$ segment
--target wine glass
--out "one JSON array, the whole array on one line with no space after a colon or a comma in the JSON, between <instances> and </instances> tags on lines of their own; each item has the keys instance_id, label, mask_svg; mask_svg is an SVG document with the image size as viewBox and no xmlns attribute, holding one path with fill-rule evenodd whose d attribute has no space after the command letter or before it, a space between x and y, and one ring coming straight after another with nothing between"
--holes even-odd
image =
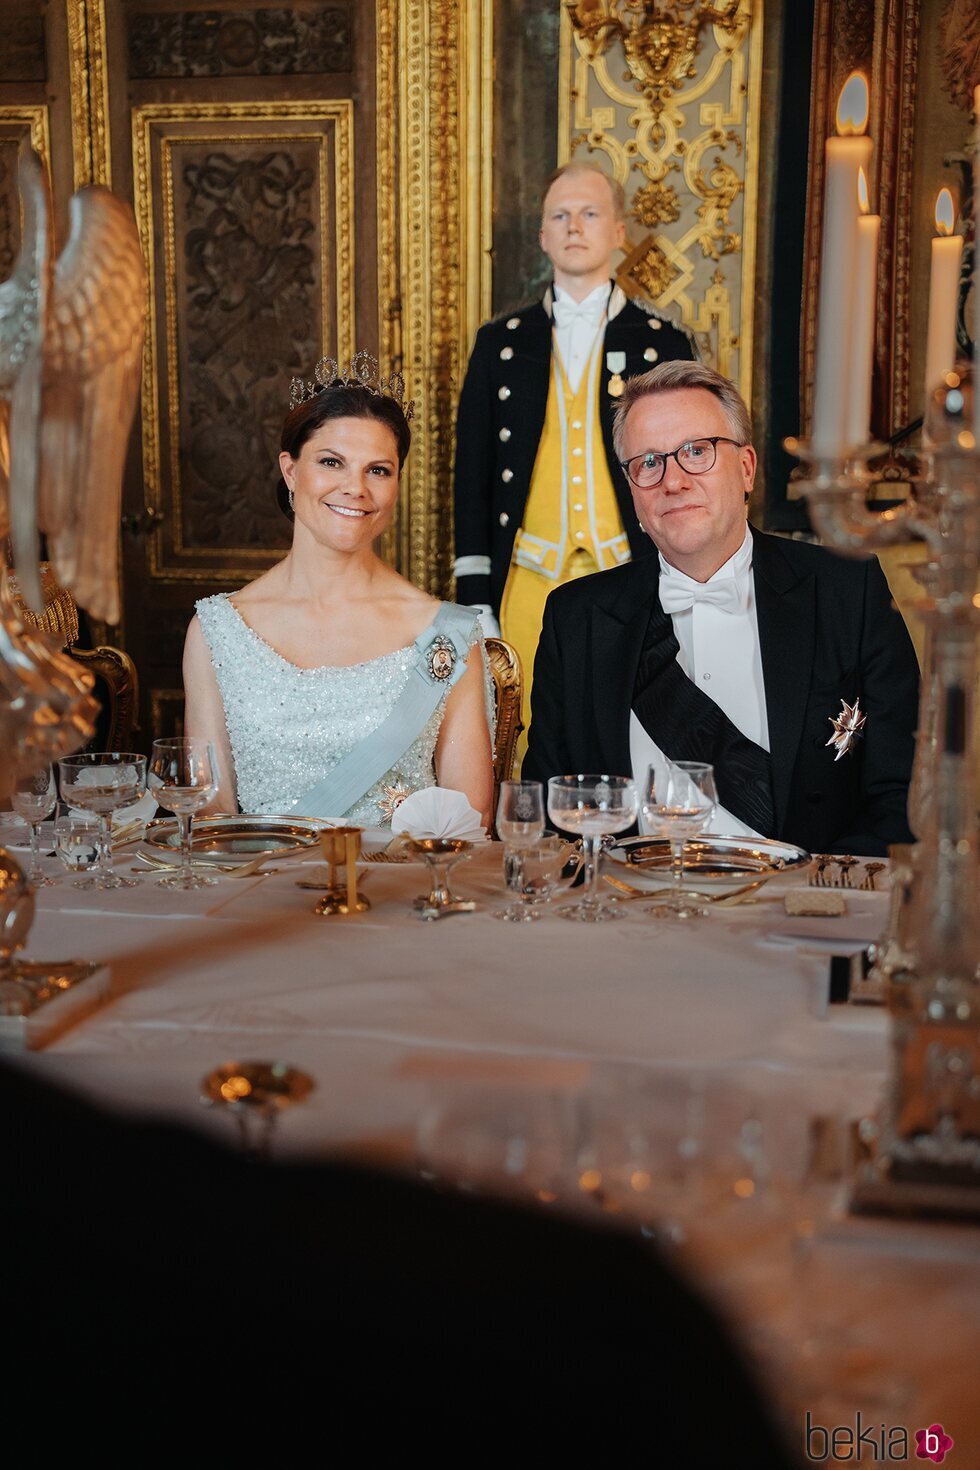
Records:
<instances>
[{"instance_id":1,"label":"wine glass","mask_svg":"<svg viewBox=\"0 0 980 1470\"><path fill-rule=\"evenodd\" d=\"M30 829L30 844L31 866L25 878L34 887L51 885L54 880L46 877L40 859L39 833L40 825L52 812L56 803L56 789L54 775L50 766L43 766L39 770L17 777L10 797L12 809L27 821Z\"/></svg>"},{"instance_id":2,"label":"wine glass","mask_svg":"<svg viewBox=\"0 0 980 1470\"><path fill-rule=\"evenodd\" d=\"M551 833L532 844L515 846L509 843L505 846L503 868L507 888L518 897L504 909L493 912L493 917L510 922L527 922L537 920L540 916L539 910L561 884L568 855L575 849Z\"/></svg>"},{"instance_id":3,"label":"wine glass","mask_svg":"<svg viewBox=\"0 0 980 1470\"><path fill-rule=\"evenodd\" d=\"M602 901L599 894L599 862L603 836L625 832L636 820L638 804L636 787L631 779L622 776L581 774L550 777L548 784L548 814L556 827L582 837L586 856L586 874L587 896L577 903L565 905L555 911L564 918L592 922L624 917L624 910Z\"/></svg>"},{"instance_id":4,"label":"wine glass","mask_svg":"<svg viewBox=\"0 0 980 1470\"><path fill-rule=\"evenodd\" d=\"M193 815L207 805L215 795L218 784L218 768L213 746L201 737L183 736L154 740L147 778L148 789L161 807L176 814L179 829L181 861L178 871L158 879L159 886L187 890L217 883L213 876L193 871L191 854L191 831Z\"/></svg>"},{"instance_id":5,"label":"wine glass","mask_svg":"<svg viewBox=\"0 0 980 1470\"><path fill-rule=\"evenodd\" d=\"M672 888L656 898L648 911L682 920L702 918L710 912L699 900L699 895L683 891L684 846L687 839L696 835L707 826L717 803L713 766L708 763L688 761L668 762L664 764L650 764L643 796L642 811L649 833L669 838L672 859Z\"/></svg>"},{"instance_id":6,"label":"wine glass","mask_svg":"<svg viewBox=\"0 0 980 1470\"><path fill-rule=\"evenodd\" d=\"M99 822L99 859L89 877L78 881L74 886L82 888L108 889L137 886L133 880L124 878L113 872L111 858L111 817L114 812L135 805L144 793L146 780L146 757L132 752L91 752L64 758L58 761L61 796L68 806L97 814Z\"/></svg>"},{"instance_id":7,"label":"wine glass","mask_svg":"<svg viewBox=\"0 0 980 1470\"><path fill-rule=\"evenodd\" d=\"M69 871L79 874L87 873L98 862L100 850L98 820L92 813L75 809L64 812L57 817L53 831L55 854ZM77 880L72 886L81 886Z\"/></svg>"},{"instance_id":8,"label":"wine glass","mask_svg":"<svg viewBox=\"0 0 980 1470\"><path fill-rule=\"evenodd\" d=\"M542 783L535 781L509 780L501 782L498 802L496 827L499 838L513 848L532 845L542 837L545 827L544 797Z\"/></svg>"}]
</instances>

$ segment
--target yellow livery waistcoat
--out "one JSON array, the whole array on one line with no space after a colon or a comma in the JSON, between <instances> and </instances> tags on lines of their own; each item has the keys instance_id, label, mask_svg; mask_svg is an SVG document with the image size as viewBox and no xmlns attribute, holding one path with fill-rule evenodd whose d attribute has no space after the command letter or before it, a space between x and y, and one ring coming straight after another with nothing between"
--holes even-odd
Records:
<instances>
[{"instance_id":1,"label":"yellow livery waistcoat","mask_svg":"<svg viewBox=\"0 0 980 1470\"><path fill-rule=\"evenodd\" d=\"M536 458L522 525L515 538L514 563L557 583L567 579L574 554L580 550L590 554L596 569L605 569L630 560L630 552L605 454L598 400L599 368L605 335L601 331L577 392L571 392L556 347L552 353L552 373L544 425Z\"/></svg>"}]
</instances>

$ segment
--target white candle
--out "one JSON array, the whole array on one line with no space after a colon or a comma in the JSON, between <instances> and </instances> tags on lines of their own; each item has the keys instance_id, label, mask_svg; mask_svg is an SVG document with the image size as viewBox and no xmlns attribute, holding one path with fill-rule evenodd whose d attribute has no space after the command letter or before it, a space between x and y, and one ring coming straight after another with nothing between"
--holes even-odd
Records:
<instances>
[{"instance_id":1,"label":"white candle","mask_svg":"<svg viewBox=\"0 0 980 1470\"><path fill-rule=\"evenodd\" d=\"M849 446L849 403L858 370L855 360L855 259L858 247L858 173L862 167L867 171L872 150L871 140L862 136L868 117L868 86L863 76L854 72L842 88L837 109L838 136L828 138L825 147L825 191L811 447L818 456L842 456Z\"/></svg>"},{"instance_id":2,"label":"white candle","mask_svg":"<svg viewBox=\"0 0 980 1470\"><path fill-rule=\"evenodd\" d=\"M925 407L928 414L931 395L943 378L954 366L956 354L956 316L963 245L963 236L952 234L954 215L952 196L947 188L940 191L936 205L936 223L938 234L932 241L931 267L925 377Z\"/></svg>"},{"instance_id":3,"label":"white candle","mask_svg":"<svg viewBox=\"0 0 980 1470\"><path fill-rule=\"evenodd\" d=\"M858 239L854 276L854 292L855 310L853 350L854 378L850 395L846 437L851 446L864 444L869 437L876 312L876 287L880 216L870 214L866 176L862 168L859 172L858 190L861 213L857 221Z\"/></svg>"}]
</instances>

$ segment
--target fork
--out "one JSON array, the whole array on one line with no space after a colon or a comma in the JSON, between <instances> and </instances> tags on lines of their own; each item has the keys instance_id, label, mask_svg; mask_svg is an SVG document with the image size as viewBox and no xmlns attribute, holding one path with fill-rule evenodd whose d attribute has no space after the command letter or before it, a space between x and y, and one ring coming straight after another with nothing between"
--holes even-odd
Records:
<instances>
[{"instance_id":1,"label":"fork","mask_svg":"<svg viewBox=\"0 0 980 1470\"><path fill-rule=\"evenodd\" d=\"M850 875L850 870L859 863L859 858L853 857L840 857L836 859L837 864L840 870L840 886L846 888L851 888L852 886Z\"/></svg>"},{"instance_id":2,"label":"fork","mask_svg":"<svg viewBox=\"0 0 980 1470\"><path fill-rule=\"evenodd\" d=\"M828 865L834 864L836 860L833 856L815 854L814 859L817 867L808 875L808 886L823 887L832 887L839 886L838 880L825 877L825 871Z\"/></svg>"},{"instance_id":3,"label":"fork","mask_svg":"<svg viewBox=\"0 0 980 1470\"><path fill-rule=\"evenodd\" d=\"M716 895L700 893L699 897L712 904L720 907L733 906L744 901L767 882L769 878L760 878L741 887ZM649 900L655 898L656 890L640 889L608 874L602 874L604 881L631 898L643 898Z\"/></svg>"}]
</instances>

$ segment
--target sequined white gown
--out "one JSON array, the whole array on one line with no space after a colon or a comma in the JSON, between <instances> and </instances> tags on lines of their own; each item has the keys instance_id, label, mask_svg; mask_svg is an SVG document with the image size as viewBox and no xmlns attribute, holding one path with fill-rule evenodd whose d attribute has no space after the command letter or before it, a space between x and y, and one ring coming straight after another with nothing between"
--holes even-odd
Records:
<instances>
[{"instance_id":1,"label":"sequined white gown","mask_svg":"<svg viewBox=\"0 0 980 1470\"><path fill-rule=\"evenodd\" d=\"M228 593L200 600L195 607L208 646L222 699L234 765L240 811L253 814L285 814L388 716L407 679L416 656L415 643L354 666L305 669L289 663L251 629L232 604ZM409 741L400 760L345 813L335 813L360 826L390 824L392 793L401 794L435 785L434 753L446 703L448 688L419 735ZM492 725L492 689L488 674L488 720ZM481 640L478 626L469 646Z\"/></svg>"}]
</instances>

